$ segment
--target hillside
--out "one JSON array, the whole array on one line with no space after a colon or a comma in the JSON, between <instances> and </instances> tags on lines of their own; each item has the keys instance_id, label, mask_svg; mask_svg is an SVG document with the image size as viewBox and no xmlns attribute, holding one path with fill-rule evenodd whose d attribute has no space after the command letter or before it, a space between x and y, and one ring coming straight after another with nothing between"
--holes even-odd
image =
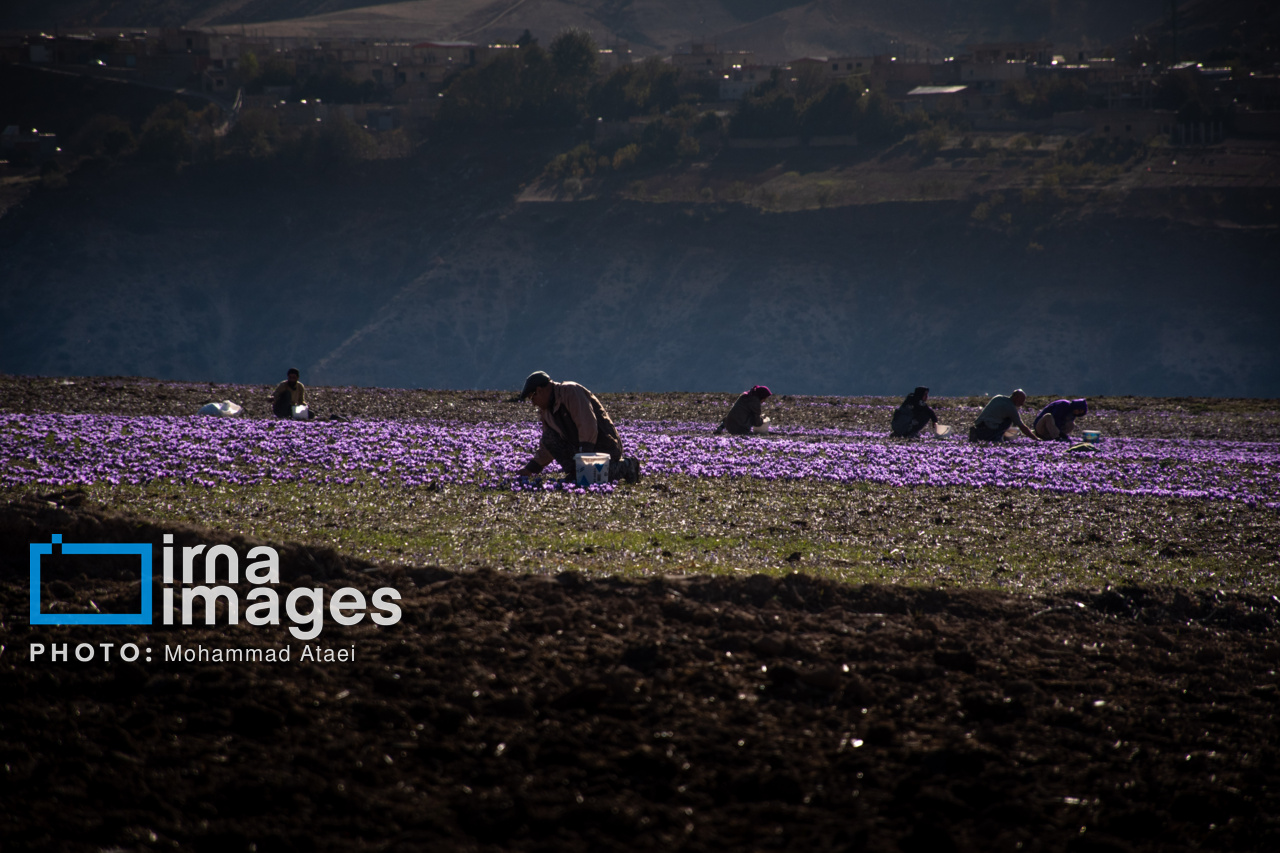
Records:
<instances>
[{"instance_id":1,"label":"hillside","mask_svg":"<svg viewBox=\"0 0 1280 853\"><path fill-rule=\"evenodd\" d=\"M658 172L642 199L623 176L578 200L530 201L530 180L564 140L553 135L456 149L430 145L412 160L368 162L337 172L263 166L190 168L176 178L130 169L80 171L66 189L38 191L0 220L0 370L36 374L130 374L240 382L265 382L295 363L312 382L442 388L510 388L531 369L542 368L601 390L730 389L761 382L799 394L898 393L924 381L943 394L986 393L1021 385L1036 393L1280 396L1280 351L1271 332L1279 317L1277 231L1265 225L1267 196L1248 189L1139 188L1061 210L1007 201L999 218L977 221L973 198L888 199L770 212L748 203L720 201L722 184L774 174L824 175L812 158L772 171L777 154L740 152L686 172L716 190L675 195ZM1199 211L1218 209L1227 225L1167 218L1180 198ZM1232 198L1260 212L1231 222ZM914 193L915 178L894 181Z\"/></svg>"},{"instance_id":2,"label":"hillside","mask_svg":"<svg viewBox=\"0 0 1280 853\"><path fill-rule=\"evenodd\" d=\"M464 39L489 42L513 40L527 29L546 41L567 26L589 30L601 44L624 39L640 55L671 53L696 41L716 42L725 49L753 50L761 61L783 61L801 56L914 52L935 57L951 54L968 42L1050 39L1063 50L1098 49L1163 21L1166 10L1145 0L1061 0L1051 4L1012 0L988 0L964 4L914 0L891 3L868 3L863 0L821 0L812 4L781 0L705 0L696 4L671 0L587 0L533 0L466 3L456 0L419 0L379 4L354 0L168 0L161 2L87 0L15 1L0 13L0 27L106 26L221 26L237 31L248 25L257 34L334 36L351 34L388 39Z\"/></svg>"},{"instance_id":3,"label":"hillside","mask_svg":"<svg viewBox=\"0 0 1280 853\"><path fill-rule=\"evenodd\" d=\"M426 37L496 41L514 40L526 29L546 39L569 26L588 30L601 44L625 39L639 55L670 53L701 41L714 42L727 49L754 51L759 61L780 62L806 55L865 55L897 52L907 47L921 57L951 55L968 42L1051 39L1066 49L1094 49L1122 39L1158 20L1147 3L1133 1L1105 3L1083 0L1046 5L1010 0L990 0L975 4L940 4L926 0L870 4L856 0L822 0L816 3L789 3L783 0L725 0L692 4L667 0L572 3L553 0L461 6L454 0L414 0L277 20L259 17L267 8L283 11L283 7L264 3L198 19L201 23L234 27L251 21L255 32L281 35L301 32L318 36L353 32L385 38Z\"/></svg>"}]
</instances>

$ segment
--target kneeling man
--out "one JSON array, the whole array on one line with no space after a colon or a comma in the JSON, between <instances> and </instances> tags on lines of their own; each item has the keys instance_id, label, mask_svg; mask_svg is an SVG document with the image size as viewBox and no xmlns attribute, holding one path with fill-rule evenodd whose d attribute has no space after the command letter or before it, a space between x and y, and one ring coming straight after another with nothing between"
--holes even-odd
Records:
<instances>
[{"instance_id":1,"label":"kneeling man","mask_svg":"<svg viewBox=\"0 0 1280 853\"><path fill-rule=\"evenodd\" d=\"M526 379L520 400L529 399L536 407L542 429L539 445L532 459L516 472L520 476L529 476L540 472L553 461L559 462L570 481L576 477L575 455L579 453L606 453L611 457L610 480L623 479L634 484L639 478L639 462L633 457L624 457L622 444L615 427L599 400L586 388L575 382L553 382L547 373L537 370Z\"/></svg>"}]
</instances>

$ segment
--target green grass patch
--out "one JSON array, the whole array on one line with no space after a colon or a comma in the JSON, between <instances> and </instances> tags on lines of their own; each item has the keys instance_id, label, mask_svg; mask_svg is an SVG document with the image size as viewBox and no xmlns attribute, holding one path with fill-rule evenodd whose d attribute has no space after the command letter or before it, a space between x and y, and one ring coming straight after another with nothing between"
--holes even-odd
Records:
<instances>
[{"instance_id":1,"label":"green grass patch","mask_svg":"<svg viewBox=\"0 0 1280 853\"><path fill-rule=\"evenodd\" d=\"M994 588L1028 591L1129 584L1221 588L1280 594L1280 513L1225 503L1111 495L1067 496L1016 490L851 485L801 481L717 480L673 476L645 478L638 486L620 486L613 494L513 493L463 485L430 490L362 483L339 487L291 483L209 488L163 483L135 486L86 486L86 506L168 522L192 524L275 543L300 542L391 565L467 568L482 566L524 572L552 573L569 569L634 577L668 573L781 574L799 571L851 583L875 582L957 588ZM4 496L42 495L38 488L10 489Z\"/></svg>"}]
</instances>

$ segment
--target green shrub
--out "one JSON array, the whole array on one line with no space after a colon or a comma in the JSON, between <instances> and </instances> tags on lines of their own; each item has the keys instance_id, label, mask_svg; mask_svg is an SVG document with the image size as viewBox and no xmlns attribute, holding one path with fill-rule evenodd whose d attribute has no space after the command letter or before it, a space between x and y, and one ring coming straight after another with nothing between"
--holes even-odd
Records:
<instances>
[{"instance_id":1,"label":"green shrub","mask_svg":"<svg viewBox=\"0 0 1280 853\"><path fill-rule=\"evenodd\" d=\"M615 151L612 160L612 166L615 172L629 167L635 165L640 154L640 147L636 144L632 143L622 147Z\"/></svg>"}]
</instances>

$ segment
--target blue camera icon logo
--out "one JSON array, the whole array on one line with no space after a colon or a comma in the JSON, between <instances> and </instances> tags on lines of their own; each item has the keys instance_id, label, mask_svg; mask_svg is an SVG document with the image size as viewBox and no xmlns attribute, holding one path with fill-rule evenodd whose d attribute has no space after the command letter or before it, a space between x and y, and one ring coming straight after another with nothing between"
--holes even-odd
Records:
<instances>
[{"instance_id":1,"label":"blue camera icon logo","mask_svg":"<svg viewBox=\"0 0 1280 853\"><path fill-rule=\"evenodd\" d=\"M152 625L152 545L144 543L63 543L61 534L53 534L50 543L30 543L30 625ZM41 560L44 555L53 555L55 547L60 548L62 554L73 555L127 556L134 555L140 557L141 604L139 613L43 613L41 605Z\"/></svg>"}]
</instances>

